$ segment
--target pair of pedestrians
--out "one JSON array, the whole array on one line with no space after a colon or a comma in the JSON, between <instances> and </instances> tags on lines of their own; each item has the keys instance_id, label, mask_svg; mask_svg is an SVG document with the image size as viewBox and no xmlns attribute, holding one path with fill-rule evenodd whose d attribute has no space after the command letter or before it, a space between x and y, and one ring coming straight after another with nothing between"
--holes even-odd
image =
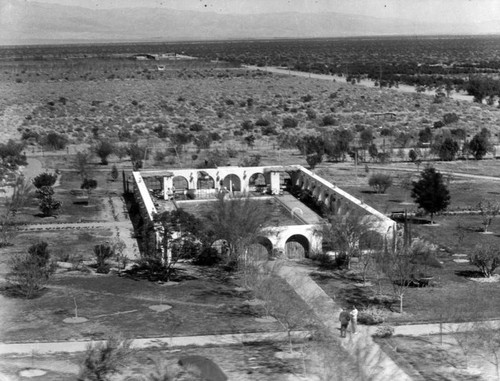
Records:
<instances>
[{"instance_id":1,"label":"pair of pedestrians","mask_svg":"<svg viewBox=\"0 0 500 381\"><path fill-rule=\"evenodd\" d=\"M351 331L353 334L357 334L357 323L358 311L355 306L352 306L351 310L349 313L346 309L342 308L342 310L339 316L339 320L341 324L340 331L341 338L342 337L346 337L346 332L350 322L351 324Z\"/></svg>"}]
</instances>

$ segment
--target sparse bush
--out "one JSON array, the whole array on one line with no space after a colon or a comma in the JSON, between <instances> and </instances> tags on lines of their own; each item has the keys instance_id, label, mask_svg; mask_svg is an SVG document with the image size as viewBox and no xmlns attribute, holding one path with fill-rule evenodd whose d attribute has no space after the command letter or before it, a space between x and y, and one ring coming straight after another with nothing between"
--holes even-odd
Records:
<instances>
[{"instance_id":1,"label":"sparse bush","mask_svg":"<svg viewBox=\"0 0 500 381\"><path fill-rule=\"evenodd\" d=\"M189 130L195 132L199 132L203 130L203 125L202 125L199 123L194 123L190 125Z\"/></svg>"},{"instance_id":2,"label":"sparse bush","mask_svg":"<svg viewBox=\"0 0 500 381\"><path fill-rule=\"evenodd\" d=\"M29 247L27 254L19 254L13 257L10 262L10 271L7 277L9 286L14 293L21 295L29 299L38 295L50 278L54 271L54 267L50 262L50 253L46 242L42 241Z\"/></svg>"},{"instance_id":3,"label":"sparse bush","mask_svg":"<svg viewBox=\"0 0 500 381\"><path fill-rule=\"evenodd\" d=\"M109 265L106 261L114 255L114 250L110 245L106 244L99 244L94 246L93 250L96 260L96 273L109 273Z\"/></svg>"},{"instance_id":4,"label":"sparse bush","mask_svg":"<svg viewBox=\"0 0 500 381\"><path fill-rule=\"evenodd\" d=\"M294 128L298 126L298 122L295 118L291 117L285 117L283 120L282 124L283 128Z\"/></svg>"},{"instance_id":5,"label":"sparse bush","mask_svg":"<svg viewBox=\"0 0 500 381\"><path fill-rule=\"evenodd\" d=\"M308 119L313 120L317 118L317 114L316 111L310 108L306 110L306 114L308 118Z\"/></svg>"},{"instance_id":6,"label":"sparse bush","mask_svg":"<svg viewBox=\"0 0 500 381\"><path fill-rule=\"evenodd\" d=\"M106 342L88 345L85 355L77 380L80 381L102 381L109 380L113 374L119 373L120 367L124 366L126 358L132 353L131 344L131 340L124 340L117 336L110 336Z\"/></svg>"},{"instance_id":7,"label":"sparse bush","mask_svg":"<svg viewBox=\"0 0 500 381\"><path fill-rule=\"evenodd\" d=\"M378 173L376 173L371 176L370 177L368 182L369 186L373 188L377 193L382 194L393 184L393 181L390 175L386 174Z\"/></svg>"},{"instance_id":8,"label":"sparse bush","mask_svg":"<svg viewBox=\"0 0 500 381\"><path fill-rule=\"evenodd\" d=\"M325 126L337 126L339 123L337 119L332 115L325 115L322 119L322 125Z\"/></svg>"},{"instance_id":9,"label":"sparse bush","mask_svg":"<svg viewBox=\"0 0 500 381\"><path fill-rule=\"evenodd\" d=\"M380 326L373 335L374 337L381 338L387 338L391 337L394 333L394 329L392 326L384 325L382 326Z\"/></svg>"},{"instance_id":10,"label":"sparse bush","mask_svg":"<svg viewBox=\"0 0 500 381\"><path fill-rule=\"evenodd\" d=\"M245 157L240 161L239 165L243 167L251 167L258 166L260 165L261 157L260 155L256 154L254 154L249 157Z\"/></svg>"},{"instance_id":11,"label":"sparse bush","mask_svg":"<svg viewBox=\"0 0 500 381\"><path fill-rule=\"evenodd\" d=\"M443 120L444 124L448 125L454 123L458 122L459 118L457 114L455 113L447 113L443 115Z\"/></svg>"},{"instance_id":12,"label":"sparse bush","mask_svg":"<svg viewBox=\"0 0 500 381\"><path fill-rule=\"evenodd\" d=\"M477 245L474 249L469 258L471 264L479 268L483 275L488 278L491 277L496 268L500 265L500 251L495 246L491 245Z\"/></svg>"},{"instance_id":13,"label":"sparse bush","mask_svg":"<svg viewBox=\"0 0 500 381\"><path fill-rule=\"evenodd\" d=\"M270 123L267 119L260 117L255 123L256 126L265 127L270 125Z\"/></svg>"},{"instance_id":14,"label":"sparse bush","mask_svg":"<svg viewBox=\"0 0 500 381\"><path fill-rule=\"evenodd\" d=\"M242 130L247 131L252 131L254 128L253 122L250 120L246 120L242 122L241 126Z\"/></svg>"},{"instance_id":15,"label":"sparse bush","mask_svg":"<svg viewBox=\"0 0 500 381\"><path fill-rule=\"evenodd\" d=\"M380 309L375 307L370 307L360 311L358 315L358 320L359 324L370 325L375 325L383 323L385 320L385 316L384 311Z\"/></svg>"}]
</instances>

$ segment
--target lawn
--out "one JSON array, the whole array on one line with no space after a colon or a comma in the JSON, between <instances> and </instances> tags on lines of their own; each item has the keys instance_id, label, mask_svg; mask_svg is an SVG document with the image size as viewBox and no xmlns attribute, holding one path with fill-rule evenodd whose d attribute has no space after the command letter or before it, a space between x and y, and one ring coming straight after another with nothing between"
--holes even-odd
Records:
<instances>
[{"instance_id":1,"label":"lawn","mask_svg":"<svg viewBox=\"0 0 500 381\"><path fill-rule=\"evenodd\" d=\"M283 330L277 322L263 323L254 319L265 316L264 309L246 302L253 299L252 294L247 291L238 291L239 281L221 270L182 265L176 276L180 283L160 284L129 276L83 274L72 271L58 273L50 283L44 293L38 298L30 300L20 299L9 299L9 309L5 311L0 341L69 340L80 340L101 339L114 332L137 338L146 337L201 335ZM292 304L297 306L297 310L307 310L303 301L281 280ZM81 324L64 324L63 319L75 316L75 300L78 308L78 316L86 317L88 322ZM163 304L172 306L168 311L156 312L148 307ZM308 323L304 321L304 329Z\"/></svg>"},{"instance_id":2,"label":"lawn","mask_svg":"<svg viewBox=\"0 0 500 381\"><path fill-rule=\"evenodd\" d=\"M415 372L425 379L431 381L435 380L480 381L492 380L496 379L495 366L489 361L494 361L493 357L489 356L487 352L476 350L470 351L467 359L457 342L454 335L447 335L445 330L445 335L436 335L421 337L396 336L386 339L376 339L390 357L404 369L411 372Z\"/></svg>"}]
</instances>

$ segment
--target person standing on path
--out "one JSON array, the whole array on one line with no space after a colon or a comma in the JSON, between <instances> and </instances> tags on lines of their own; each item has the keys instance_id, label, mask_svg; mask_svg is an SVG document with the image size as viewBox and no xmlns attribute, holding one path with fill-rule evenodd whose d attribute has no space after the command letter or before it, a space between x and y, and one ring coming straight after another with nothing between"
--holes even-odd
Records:
<instances>
[{"instance_id":1,"label":"person standing on path","mask_svg":"<svg viewBox=\"0 0 500 381\"><path fill-rule=\"evenodd\" d=\"M342 337L346 337L346 334L350 319L350 315L343 307L342 309L339 316L339 320L341 324L340 331L340 336Z\"/></svg>"},{"instance_id":2,"label":"person standing on path","mask_svg":"<svg viewBox=\"0 0 500 381\"><path fill-rule=\"evenodd\" d=\"M356 306L353 305L350 313L351 325L351 331L353 334L357 334L357 327L358 309L357 311Z\"/></svg>"}]
</instances>

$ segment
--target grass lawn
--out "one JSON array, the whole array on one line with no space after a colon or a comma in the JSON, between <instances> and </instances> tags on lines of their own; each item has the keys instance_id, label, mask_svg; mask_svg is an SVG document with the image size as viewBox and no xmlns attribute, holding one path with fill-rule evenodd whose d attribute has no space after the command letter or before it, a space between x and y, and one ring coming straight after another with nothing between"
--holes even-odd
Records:
<instances>
[{"instance_id":1,"label":"grass lawn","mask_svg":"<svg viewBox=\"0 0 500 381\"><path fill-rule=\"evenodd\" d=\"M387 322L395 324L408 324L420 322L454 321L464 319L474 319L479 317L490 318L496 318L500 309L500 299L496 296L500 290L500 282L484 283L471 280L470 276L477 276L475 267L468 264L454 263L446 252L439 252L438 259L444 264L442 269L431 268L427 270L434 278L430 287L408 287L404 296L404 313L399 313L399 303L394 303L390 308L373 302L370 298L380 292L386 295L393 295L394 290L390 282L386 279L382 279L379 286L373 274L370 278L371 285L364 286L360 280L359 271L353 264L353 271L349 272L342 270L321 270L312 272L312 277L325 292L340 305L349 306L355 304L361 310L368 308L377 308L384 315Z\"/></svg>"},{"instance_id":2,"label":"grass lawn","mask_svg":"<svg viewBox=\"0 0 500 381\"><path fill-rule=\"evenodd\" d=\"M114 332L137 338L148 337L201 335L282 330L278 322L264 323L259 322L254 319L265 315L262 307L249 305L245 301L253 299L251 292L237 291L238 281L216 270L201 268L186 265L178 272L183 281L175 285L154 283L145 280L113 275L97 275L69 272L57 274L43 294L38 298L30 300L20 299L9 299L9 309L4 311L3 328L0 334L0 341L68 340L101 339ZM90 319L85 324L65 324L62 319L75 316L75 299L78 306L78 315ZM307 310L304 302L283 282L293 303L300 309ZM173 306L170 310L163 312L156 312L148 307L162 304Z\"/></svg>"},{"instance_id":3,"label":"grass lawn","mask_svg":"<svg viewBox=\"0 0 500 381\"><path fill-rule=\"evenodd\" d=\"M397 336L386 339L377 339L384 349L387 354L392 357L395 362L404 369L417 372L424 380L444 380L483 381L496 379L495 366L488 360L495 360L486 353L487 352L476 350L470 352L467 359L453 336L444 334L421 337L417 337Z\"/></svg>"}]
</instances>

